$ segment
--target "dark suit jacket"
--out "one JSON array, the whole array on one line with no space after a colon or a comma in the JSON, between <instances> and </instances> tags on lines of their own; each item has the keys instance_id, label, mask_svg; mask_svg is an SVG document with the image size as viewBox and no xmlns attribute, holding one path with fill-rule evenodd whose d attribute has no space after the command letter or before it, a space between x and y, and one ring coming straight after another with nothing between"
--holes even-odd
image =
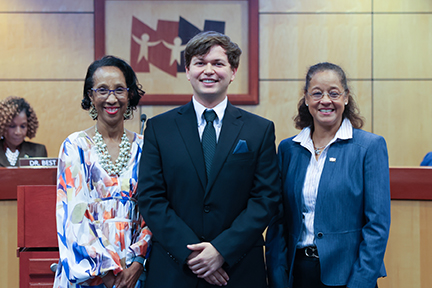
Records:
<instances>
[{"instance_id":1,"label":"dark suit jacket","mask_svg":"<svg viewBox=\"0 0 432 288\"><path fill-rule=\"evenodd\" d=\"M47 151L45 145L29 142L24 141L21 145L21 149L18 158L22 158L27 156L30 157L47 157ZM4 139L0 139L0 167L9 167L11 166L6 156L3 148L4 146ZM15 166L18 166L18 161L17 161Z\"/></svg>"},{"instance_id":2,"label":"dark suit jacket","mask_svg":"<svg viewBox=\"0 0 432 288\"><path fill-rule=\"evenodd\" d=\"M353 128L353 139L334 142L329 148L320 181L317 196L314 223L315 241L320 259L322 283L329 286L347 286L351 288L375 288L377 279L386 275L383 259L389 234L390 224L390 191L388 158L386 144L383 137ZM312 154L298 143L289 138L281 142L278 152L283 188L283 217L271 224L267 232L266 256L271 288L292 287L293 277L293 264L302 226L302 192L307 169Z\"/></svg>"},{"instance_id":3,"label":"dark suit jacket","mask_svg":"<svg viewBox=\"0 0 432 288\"><path fill-rule=\"evenodd\" d=\"M153 245L148 268L147 288L174 287L179 288L206 287L206 282L196 277L185 264L191 251L185 245L209 241L219 251L226 261L223 267L229 275L228 287L266 287L262 233L274 214L280 195L280 184L275 147L274 124L270 121L235 107L228 102L214 158L208 185L206 185L205 163L199 136L195 112L192 102L151 119L147 123L144 148L140 165L138 190L140 211L153 234ZM240 153L233 153L239 140L246 140L248 152Z\"/></svg>"}]
</instances>

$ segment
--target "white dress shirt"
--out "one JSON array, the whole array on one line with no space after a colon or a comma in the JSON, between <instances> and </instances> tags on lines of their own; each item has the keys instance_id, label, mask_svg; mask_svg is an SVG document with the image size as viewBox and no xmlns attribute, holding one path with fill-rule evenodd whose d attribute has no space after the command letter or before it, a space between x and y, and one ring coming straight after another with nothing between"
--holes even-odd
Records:
<instances>
[{"instance_id":1,"label":"white dress shirt","mask_svg":"<svg viewBox=\"0 0 432 288\"><path fill-rule=\"evenodd\" d=\"M221 102L216 106L211 109L209 109L204 106L200 103L193 96L192 101L196 114L200 139L202 139L202 135L205 127L207 123L205 119L203 114L205 110L211 110L215 111L216 115L217 116L213 122L214 127L216 132L216 141L218 141L222 125L222 120L224 116L225 110L227 106L228 101L227 97Z\"/></svg>"},{"instance_id":2,"label":"white dress shirt","mask_svg":"<svg viewBox=\"0 0 432 288\"><path fill-rule=\"evenodd\" d=\"M352 126L349 120L345 118L334 137L327 145L321 153L317 160L315 156L314 147L309 127L304 128L293 140L310 151L312 155L308 166L302 192L303 202L302 212L303 216L303 222L301 235L298 243L297 244L297 248L301 248L309 246L315 246L314 227L315 208L320 178L322 173L328 150L331 144L337 141L342 140L351 139L353 130Z\"/></svg>"}]
</instances>

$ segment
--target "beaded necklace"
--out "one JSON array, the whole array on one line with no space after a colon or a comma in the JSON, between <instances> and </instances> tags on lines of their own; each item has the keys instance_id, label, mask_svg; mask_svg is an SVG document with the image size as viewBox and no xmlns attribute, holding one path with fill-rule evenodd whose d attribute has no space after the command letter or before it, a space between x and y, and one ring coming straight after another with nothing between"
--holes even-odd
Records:
<instances>
[{"instance_id":1,"label":"beaded necklace","mask_svg":"<svg viewBox=\"0 0 432 288\"><path fill-rule=\"evenodd\" d=\"M15 166L16 163L19 155L19 151L17 148L13 153L7 146L6 152L5 154L9 162L12 166Z\"/></svg>"},{"instance_id":2,"label":"beaded necklace","mask_svg":"<svg viewBox=\"0 0 432 288\"><path fill-rule=\"evenodd\" d=\"M93 137L100 160L100 164L105 171L111 176L115 175L119 176L121 172L127 165L129 161L130 157L130 148L131 146L128 140L125 129L118 148L120 148L119 155L114 165L112 160L102 136L98 131L95 125L95 136Z\"/></svg>"}]
</instances>

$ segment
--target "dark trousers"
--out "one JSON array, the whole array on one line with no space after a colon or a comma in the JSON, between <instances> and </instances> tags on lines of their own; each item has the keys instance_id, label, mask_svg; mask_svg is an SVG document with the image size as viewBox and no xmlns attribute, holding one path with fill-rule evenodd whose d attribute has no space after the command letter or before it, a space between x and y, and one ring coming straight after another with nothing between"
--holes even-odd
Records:
<instances>
[{"instance_id":1,"label":"dark trousers","mask_svg":"<svg viewBox=\"0 0 432 288\"><path fill-rule=\"evenodd\" d=\"M328 288L326 287L335 288L346 288L346 286L329 286L325 285L321 282L320 273L321 275L319 258L311 257L306 256L304 250L298 249L296 255L293 270L293 288ZM375 287L378 288L378 286Z\"/></svg>"}]
</instances>

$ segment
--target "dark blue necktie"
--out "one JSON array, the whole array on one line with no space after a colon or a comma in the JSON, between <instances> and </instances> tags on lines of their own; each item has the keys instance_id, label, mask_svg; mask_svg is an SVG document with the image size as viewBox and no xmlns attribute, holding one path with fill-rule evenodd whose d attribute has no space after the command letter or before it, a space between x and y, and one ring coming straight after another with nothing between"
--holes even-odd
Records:
<instances>
[{"instance_id":1,"label":"dark blue necktie","mask_svg":"<svg viewBox=\"0 0 432 288\"><path fill-rule=\"evenodd\" d=\"M206 168L207 179L209 179L210 171L216 147L216 132L213 123L216 117L216 113L212 110L206 110L204 113L204 117L207 123L202 136L202 144L204 156L205 160Z\"/></svg>"}]
</instances>

